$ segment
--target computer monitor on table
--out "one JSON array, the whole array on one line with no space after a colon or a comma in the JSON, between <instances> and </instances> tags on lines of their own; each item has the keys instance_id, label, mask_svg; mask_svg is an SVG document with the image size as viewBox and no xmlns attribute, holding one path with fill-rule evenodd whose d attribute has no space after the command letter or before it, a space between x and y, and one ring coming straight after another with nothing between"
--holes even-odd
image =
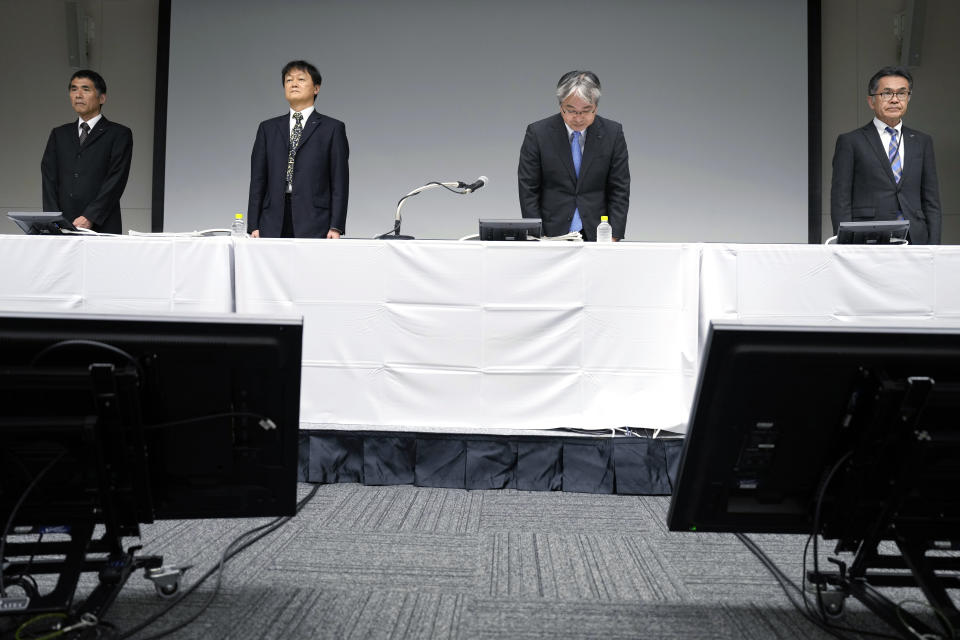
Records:
<instances>
[{"instance_id":1,"label":"computer monitor on table","mask_svg":"<svg viewBox=\"0 0 960 640\"><path fill-rule=\"evenodd\" d=\"M879 245L906 244L909 230L909 220L892 220L890 221L861 221L841 222L838 227L837 244L875 244Z\"/></svg>"},{"instance_id":2,"label":"computer monitor on table","mask_svg":"<svg viewBox=\"0 0 960 640\"><path fill-rule=\"evenodd\" d=\"M30 235L59 235L66 231L78 231L74 224L65 218L61 212L8 212L8 218L19 226L24 233Z\"/></svg>"},{"instance_id":3,"label":"computer monitor on table","mask_svg":"<svg viewBox=\"0 0 960 640\"><path fill-rule=\"evenodd\" d=\"M541 219L535 218L524 218L520 219L479 219L479 239L483 241L516 241L537 240L542 236L542 226Z\"/></svg>"}]
</instances>

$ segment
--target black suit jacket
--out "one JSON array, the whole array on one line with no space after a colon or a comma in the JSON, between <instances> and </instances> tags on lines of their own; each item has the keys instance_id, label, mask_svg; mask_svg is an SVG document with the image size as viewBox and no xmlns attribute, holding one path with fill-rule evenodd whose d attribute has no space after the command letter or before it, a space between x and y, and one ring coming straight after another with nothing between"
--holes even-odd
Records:
<instances>
[{"instance_id":1,"label":"black suit jacket","mask_svg":"<svg viewBox=\"0 0 960 640\"><path fill-rule=\"evenodd\" d=\"M579 208L585 240L596 241L596 229L602 215L607 215L615 238L624 239L629 202L630 180L627 148L621 124L598 116L586 131L586 138L579 180L574 169L570 143L562 116L557 114L528 125L520 153L518 172L519 199L523 218L542 218L545 236L558 236L568 233L575 209Z\"/></svg>"},{"instance_id":2,"label":"black suit jacket","mask_svg":"<svg viewBox=\"0 0 960 640\"><path fill-rule=\"evenodd\" d=\"M345 233L349 184L348 156L349 150L344 123L314 111L304 124L295 159L291 203L291 212L294 235L298 237L325 237L331 228ZM251 156L251 173L248 208L248 230L259 230L262 237L280 237L282 228L290 132L289 113L264 121L259 126Z\"/></svg>"},{"instance_id":3,"label":"black suit jacket","mask_svg":"<svg viewBox=\"0 0 960 640\"><path fill-rule=\"evenodd\" d=\"M941 239L941 207L932 139L927 134L902 126L901 132L904 145L903 172L899 184L895 181L886 150L872 120L865 127L838 136L833 162L833 172L831 188L831 217L835 234L841 221L897 220L899 211L910 224L909 238L912 244L939 244Z\"/></svg>"},{"instance_id":4,"label":"black suit jacket","mask_svg":"<svg viewBox=\"0 0 960 640\"><path fill-rule=\"evenodd\" d=\"M117 234L122 233L120 200L128 179L132 154L132 133L129 128L102 117L91 131L82 147L79 143L77 120L55 128L51 132L41 162L43 211L62 211L65 218L71 221L82 215L92 222L94 231Z\"/></svg>"}]
</instances>

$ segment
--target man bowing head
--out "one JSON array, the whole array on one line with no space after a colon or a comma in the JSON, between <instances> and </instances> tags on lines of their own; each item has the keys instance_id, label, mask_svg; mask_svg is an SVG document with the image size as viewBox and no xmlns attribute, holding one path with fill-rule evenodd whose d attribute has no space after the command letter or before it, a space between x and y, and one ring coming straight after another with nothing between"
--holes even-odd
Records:
<instances>
[{"instance_id":1,"label":"man bowing head","mask_svg":"<svg viewBox=\"0 0 960 640\"><path fill-rule=\"evenodd\" d=\"M560 113L529 125L521 148L518 169L519 200L522 215L526 218L541 218L544 232L548 236L560 236L579 231L585 240L593 241L602 216L608 216L614 241L624 238L629 202L630 180L627 148L621 124L601 117L597 113L600 90L599 78L593 72L576 70L563 74L557 86L556 94Z\"/></svg>"}]
</instances>

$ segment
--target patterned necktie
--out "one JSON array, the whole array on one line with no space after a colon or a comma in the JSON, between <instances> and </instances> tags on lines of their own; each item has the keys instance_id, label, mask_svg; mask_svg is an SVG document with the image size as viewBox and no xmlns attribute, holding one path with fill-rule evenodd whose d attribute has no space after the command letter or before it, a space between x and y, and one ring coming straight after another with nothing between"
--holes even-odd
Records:
<instances>
[{"instance_id":1,"label":"patterned necktie","mask_svg":"<svg viewBox=\"0 0 960 640\"><path fill-rule=\"evenodd\" d=\"M572 136L571 149L575 171L578 178L580 171L582 159L582 151L580 145L580 141L581 131L574 131ZM570 228L570 233L581 231L583 226L579 211L578 207L574 213Z\"/></svg>"},{"instance_id":2,"label":"patterned necktie","mask_svg":"<svg viewBox=\"0 0 960 640\"><path fill-rule=\"evenodd\" d=\"M893 174L896 182L899 183L902 176L902 167L899 153L898 134L897 130L891 127L884 128L891 136L888 148L888 156Z\"/></svg>"},{"instance_id":3,"label":"patterned necktie","mask_svg":"<svg viewBox=\"0 0 960 640\"><path fill-rule=\"evenodd\" d=\"M82 146L86 140L89 134L90 130L89 126L86 122L82 122L80 126L81 130L79 137L79 145Z\"/></svg>"},{"instance_id":4,"label":"patterned necktie","mask_svg":"<svg viewBox=\"0 0 960 640\"><path fill-rule=\"evenodd\" d=\"M290 142L286 175L286 181L288 185L288 192L292 186L296 151L302 134L302 126L303 114L299 112L295 112L293 116L295 120L295 124L290 135Z\"/></svg>"}]
</instances>

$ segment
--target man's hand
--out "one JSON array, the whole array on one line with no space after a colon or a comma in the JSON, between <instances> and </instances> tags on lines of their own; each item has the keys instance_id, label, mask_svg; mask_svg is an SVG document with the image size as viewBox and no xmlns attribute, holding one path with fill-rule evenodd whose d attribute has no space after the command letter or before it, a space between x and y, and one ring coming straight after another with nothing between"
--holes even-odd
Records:
<instances>
[{"instance_id":1,"label":"man's hand","mask_svg":"<svg viewBox=\"0 0 960 640\"><path fill-rule=\"evenodd\" d=\"M73 221L73 225L78 228L88 229L92 229L92 222L84 216L79 216Z\"/></svg>"},{"instance_id":2,"label":"man's hand","mask_svg":"<svg viewBox=\"0 0 960 640\"><path fill-rule=\"evenodd\" d=\"M340 232L334 229L330 229L327 234L327 239L339 239L341 236Z\"/></svg>"},{"instance_id":3,"label":"man's hand","mask_svg":"<svg viewBox=\"0 0 960 640\"><path fill-rule=\"evenodd\" d=\"M257 230L250 231L250 234L249 234L251 238L259 238L260 236L258 228Z\"/></svg>"}]
</instances>

